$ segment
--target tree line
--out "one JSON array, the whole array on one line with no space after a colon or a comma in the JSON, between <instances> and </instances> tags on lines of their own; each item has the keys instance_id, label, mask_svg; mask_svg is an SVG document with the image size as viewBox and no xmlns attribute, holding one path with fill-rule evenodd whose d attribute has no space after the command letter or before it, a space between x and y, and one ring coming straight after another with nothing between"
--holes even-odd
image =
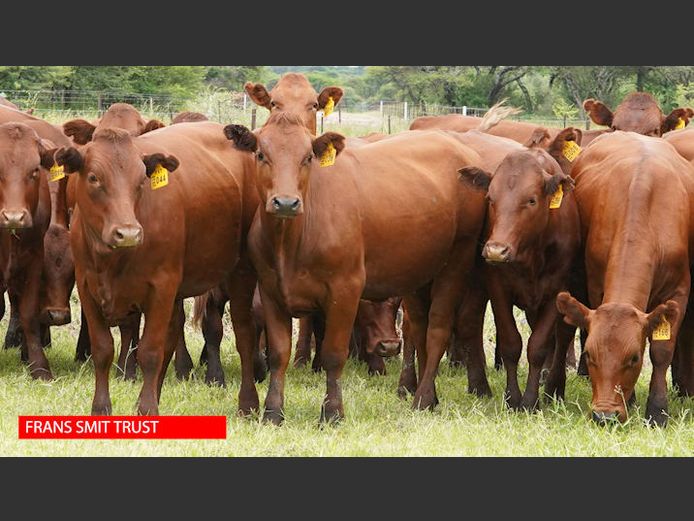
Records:
<instances>
[{"instance_id":1,"label":"tree line","mask_svg":"<svg viewBox=\"0 0 694 521\"><path fill-rule=\"evenodd\" d=\"M593 97L615 107L628 92L647 91L656 96L664 111L694 103L694 88L690 85L694 76L694 67L688 66L371 66L365 67L329 66L47 66L0 66L0 91L23 90L54 90L123 92L147 95L167 95L182 99L192 99L205 89L240 91L246 81L265 82L270 88L282 73L293 71L305 73L317 89L330 85L341 85L345 90L345 103L372 103L382 100L407 101L411 103L455 106L488 107L503 98L509 98L511 103L524 109L525 113L574 117L580 113L583 99Z\"/></svg>"}]
</instances>

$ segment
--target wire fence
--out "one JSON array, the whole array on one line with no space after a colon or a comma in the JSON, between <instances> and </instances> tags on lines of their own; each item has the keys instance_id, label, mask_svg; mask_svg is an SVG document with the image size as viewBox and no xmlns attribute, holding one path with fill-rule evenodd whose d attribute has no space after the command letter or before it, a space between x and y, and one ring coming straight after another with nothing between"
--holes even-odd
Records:
<instances>
[{"instance_id":1,"label":"wire fence","mask_svg":"<svg viewBox=\"0 0 694 521\"><path fill-rule=\"evenodd\" d=\"M208 91L193 99L187 99L171 95L94 91L50 90L4 90L0 95L13 102L22 110L31 110L34 115L53 121L60 122L75 117L98 118L113 103L122 102L131 104L145 116L170 121L176 113L185 110L201 112L211 120L226 123L233 122L255 128L263 124L269 115L268 111L255 105L244 92L218 91ZM419 117L452 114L480 117L487 111L487 107L449 106L425 103L413 103L404 101L354 102L343 98L330 116L325 118L318 112L318 131L339 129L348 134L357 135L373 132L393 133L408 129L413 120ZM509 118L518 121L527 121L538 125L561 128L571 126L589 129L589 119L548 118L522 114Z\"/></svg>"}]
</instances>

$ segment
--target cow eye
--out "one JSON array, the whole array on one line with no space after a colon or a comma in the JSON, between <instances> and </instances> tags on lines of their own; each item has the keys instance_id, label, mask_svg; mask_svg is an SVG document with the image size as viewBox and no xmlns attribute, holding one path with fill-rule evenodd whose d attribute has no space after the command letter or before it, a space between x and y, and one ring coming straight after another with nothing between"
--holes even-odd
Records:
<instances>
[{"instance_id":1,"label":"cow eye","mask_svg":"<svg viewBox=\"0 0 694 521\"><path fill-rule=\"evenodd\" d=\"M39 176L40 171L39 167L37 167L29 174L29 178L32 180L36 180Z\"/></svg>"},{"instance_id":2,"label":"cow eye","mask_svg":"<svg viewBox=\"0 0 694 521\"><path fill-rule=\"evenodd\" d=\"M628 364L628 365L633 366L637 364L639 360L639 355L637 354L635 354L629 359Z\"/></svg>"},{"instance_id":3,"label":"cow eye","mask_svg":"<svg viewBox=\"0 0 694 521\"><path fill-rule=\"evenodd\" d=\"M313 158L313 154L309 154L304 160L303 163L307 165L308 164L312 161Z\"/></svg>"},{"instance_id":4,"label":"cow eye","mask_svg":"<svg viewBox=\"0 0 694 521\"><path fill-rule=\"evenodd\" d=\"M528 204L531 206L535 206L537 203L537 202L536 198L533 197L528 200Z\"/></svg>"},{"instance_id":5,"label":"cow eye","mask_svg":"<svg viewBox=\"0 0 694 521\"><path fill-rule=\"evenodd\" d=\"M262 152L258 151L257 154L257 158L259 161L263 161L265 160L265 156Z\"/></svg>"},{"instance_id":6,"label":"cow eye","mask_svg":"<svg viewBox=\"0 0 694 521\"><path fill-rule=\"evenodd\" d=\"M318 101L317 103L316 101L313 105L313 108L317 110L319 107Z\"/></svg>"},{"instance_id":7,"label":"cow eye","mask_svg":"<svg viewBox=\"0 0 694 521\"><path fill-rule=\"evenodd\" d=\"M275 107L277 106L275 102L273 101L270 102L271 106L271 107Z\"/></svg>"},{"instance_id":8,"label":"cow eye","mask_svg":"<svg viewBox=\"0 0 694 521\"><path fill-rule=\"evenodd\" d=\"M88 176L88 179L89 183L94 184L98 184L99 182L99 181L96 175L92 173L91 172Z\"/></svg>"}]
</instances>

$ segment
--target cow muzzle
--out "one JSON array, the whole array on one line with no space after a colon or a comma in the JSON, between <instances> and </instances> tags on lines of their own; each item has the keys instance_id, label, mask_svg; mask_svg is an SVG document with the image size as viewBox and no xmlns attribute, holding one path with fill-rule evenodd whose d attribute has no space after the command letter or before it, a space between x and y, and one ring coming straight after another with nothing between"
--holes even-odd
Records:
<instances>
[{"instance_id":1,"label":"cow muzzle","mask_svg":"<svg viewBox=\"0 0 694 521\"><path fill-rule=\"evenodd\" d=\"M396 356L400 353L401 347L401 340L395 341L379 341L376 346L374 350L375 354L382 357L391 357Z\"/></svg>"},{"instance_id":2,"label":"cow muzzle","mask_svg":"<svg viewBox=\"0 0 694 521\"><path fill-rule=\"evenodd\" d=\"M42 315L42 322L46 325L53 326L57 326L64 325L70 323L71 319L71 313L69 308L44 308Z\"/></svg>"},{"instance_id":3,"label":"cow muzzle","mask_svg":"<svg viewBox=\"0 0 694 521\"><path fill-rule=\"evenodd\" d=\"M0 213L0 227L11 230L29 228L32 226L32 219L30 213L26 210L22 210L16 211L3 209Z\"/></svg>"},{"instance_id":4,"label":"cow muzzle","mask_svg":"<svg viewBox=\"0 0 694 521\"><path fill-rule=\"evenodd\" d=\"M488 241L485 245L482 251L482 255L488 263L507 263L513 261L513 255L512 250L508 245L500 243Z\"/></svg>"},{"instance_id":5,"label":"cow muzzle","mask_svg":"<svg viewBox=\"0 0 694 521\"><path fill-rule=\"evenodd\" d=\"M608 425L616 423L620 420L618 411L611 411L609 412L592 410L592 417L593 421L602 426Z\"/></svg>"},{"instance_id":6,"label":"cow muzzle","mask_svg":"<svg viewBox=\"0 0 694 521\"><path fill-rule=\"evenodd\" d=\"M290 196L281 196L277 195L270 198L266 206L266 209L268 213L281 218L291 218L295 217L303 212L303 205L300 197Z\"/></svg>"},{"instance_id":7,"label":"cow muzzle","mask_svg":"<svg viewBox=\"0 0 694 521\"><path fill-rule=\"evenodd\" d=\"M112 248L128 248L137 246L141 244L143 240L143 231L141 226L120 226L114 228L111 233L109 244Z\"/></svg>"}]
</instances>

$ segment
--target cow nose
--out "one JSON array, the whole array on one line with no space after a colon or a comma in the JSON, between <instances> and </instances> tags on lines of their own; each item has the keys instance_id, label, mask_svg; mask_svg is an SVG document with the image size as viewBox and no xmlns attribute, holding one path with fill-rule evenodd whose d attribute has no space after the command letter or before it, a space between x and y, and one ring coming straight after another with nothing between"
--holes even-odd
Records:
<instances>
[{"instance_id":1,"label":"cow nose","mask_svg":"<svg viewBox=\"0 0 694 521\"><path fill-rule=\"evenodd\" d=\"M498 262L509 262L511 258L511 251L508 245L504 245L504 244L487 242L484 248L482 253L486 260L491 263Z\"/></svg>"},{"instance_id":2,"label":"cow nose","mask_svg":"<svg viewBox=\"0 0 694 521\"><path fill-rule=\"evenodd\" d=\"M606 425L617 421L619 416L617 412L592 411L592 417L593 421L594 421L600 425Z\"/></svg>"},{"instance_id":3,"label":"cow nose","mask_svg":"<svg viewBox=\"0 0 694 521\"><path fill-rule=\"evenodd\" d=\"M389 342L379 341L374 352L381 357L390 357L398 355L400 351L401 347L401 341Z\"/></svg>"},{"instance_id":4,"label":"cow nose","mask_svg":"<svg viewBox=\"0 0 694 521\"><path fill-rule=\"evenodd\" d=\"M0 218L0 225L5 228L13 229L22 228L30 227L30 221L28 213L26 210L18 211L14 211L2 210Z\"/></svg>"},{"instance_id":5,"label":"cow nose","mask_svg":"<svg viewBox=\"0 0 694 521\"><path fill-rule=\"evenodd\" d=\"M46 325L53 326L57 326L64 325L70 323L71 319L71 313L69 308L45 308L44 313L43 321Z\"/></svg>"},{"instance_id":6,"label":"cow nose","mask_svg":"<svg viewBox=\"0 0 694 521\"><path fill-rule=\"evenodd\" d=\"M113 245L118 248L125 247L133 247L141 244L143 234L141 226L124 226L122 227L116 227L113 232Z\"/></svg>"},{"instance_id":7,"label":"cow nose","mask_svg":"<svg viewBox=\"0 0 694 521\"><path fill-rule=\"evenodd\" d=\"M272 209L275 214L282 216L292 217L301 213L302 207L301 199L297 197L290 197L274 196L271 200Z\"/></svg>"}]
</instances>

